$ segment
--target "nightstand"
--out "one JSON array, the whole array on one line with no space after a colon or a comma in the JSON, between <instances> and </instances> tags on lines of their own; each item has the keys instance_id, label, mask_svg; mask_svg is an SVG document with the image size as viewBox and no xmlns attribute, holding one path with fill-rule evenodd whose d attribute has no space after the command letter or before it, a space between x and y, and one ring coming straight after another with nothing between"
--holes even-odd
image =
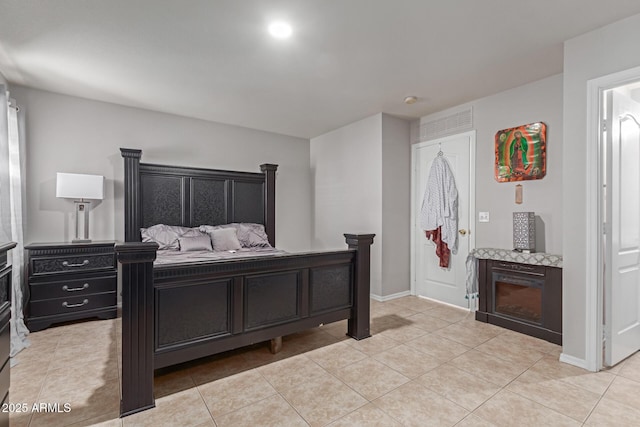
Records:
<instances>
[{"instance_id":1,"label":"nightstand","mask_svg":"<svg viewBox=\"0 0 640 427\"><path fill-rule=\"evenodd\" d=\"M113 241L97 241L86 243L36 243L25 246L26 254L26 266L29 295L25 316L29 331L37 331L48 327L54 323L93 317L104 319L117 317L117 273Z\"/></svg>"}]
</instances>

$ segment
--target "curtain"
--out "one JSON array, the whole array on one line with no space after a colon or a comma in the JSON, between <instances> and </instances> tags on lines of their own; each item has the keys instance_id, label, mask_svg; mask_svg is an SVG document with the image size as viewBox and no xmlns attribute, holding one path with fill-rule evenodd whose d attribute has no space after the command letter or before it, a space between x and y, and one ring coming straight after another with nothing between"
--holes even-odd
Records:
<instances>
[{"instance_id":1,"label":"curtain","mask_svg":"<svg viewBox=\"0 0 640 427\"><path fill-rule=\"evenodd\" d=\"M26 338L29 332L24 323L23 314L23 277L22 273L24 246L23 235L23 188L24 154L23 112L19 112L15 106L9 106L8 93L4 87L0 85L0 226L0 241L12 241L17 243L16 247L9 252L8 258L13 267L12 272L11 342L10 356L14 356L29 344Z\"/></svg>"}]
</instances>

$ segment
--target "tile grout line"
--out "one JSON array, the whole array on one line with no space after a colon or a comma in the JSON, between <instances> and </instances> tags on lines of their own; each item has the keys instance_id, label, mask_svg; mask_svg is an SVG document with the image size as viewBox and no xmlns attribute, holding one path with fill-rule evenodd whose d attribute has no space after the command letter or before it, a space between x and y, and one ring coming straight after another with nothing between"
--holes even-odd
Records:
<instances>
[{"instance_id":1,"label":"tile grout line","mask_svg":"<svg viewBox=\"0 0 640 427\"><path fill-rule=\"evenodd\" d=\"M585 418L585 423L593 413L595 409L600 403L615 381L615 379L619 377L621 377L619 375L615 374L614 374L616 378L614 378L608 385L605 391L603 392L598 400L589 413L586 419ZM622 402L614 398L609 397L609 398L617 403L633 409L636 409L624 402ZM624 379L630 381L637 382L637 381L629 379L623 376L621 376Z\"/></svg>"},{"instance_id":2,"label":"tile grout line","mask_svg":"<svg viewBox=\"0 0 640 427\"><path fill-rule=\"evenodd\" d=\"M201 392L198 384L194 380L192 375L188 374L189 377L193 383L201 399L204 404L211 419L214 424L214 427L218 425L212 413L210 408Z\"/></svg>"},{"instance_id":3,"label":"tile grout line","mask_svg":"<svg viewBox=\"0 0 640 427\"><path fill-rule=\"evenodd\" d=\"M311 425L307 420L298 410L292 403L288 401L285 396L283 396L281 392L277 390L273 384L258 370L257 371L258 373L276 392L298 415L306 424L310 426ZM313 360L311 361L315 363Z\"/></svg>"},{"instance_id":4,"label":"tile grout line","mask_svg":"<svg viewBox=\"0 0 640 427\"><path fill-rule=\"evenodd\" d=\"M590 415L593 410L597 405L604 395L604 393L602 393L595 405L591 409L585 419L581 421L573 417L563 413L542 403L532 399L514 390L508 389L506 388L514 382L521 376L528 372L530 368L525 371L519 375L507 384L502 390L515 394L536 404L540 405L551 411L555 412L578 422L584 424ZM539 374L542 376L549 379L551 381L562 381L561 379L557 379L545 376L544 374ZM579 388L586 390L581 387L579 387L569 383L567 384Z\"/></svg>"},{"instance_id":5,"label":"tile grout line","mask_svg":"<svg viewBox=\"0 0 640 427\"><path fill-rule=\"evenodd\" d=\"M56 341L56 345L54 350L48 363L46 372L44 378L42 382L34 403L38 403L40 401L40 397L47 381L51 368L53 356L57 350L60 344L61 336L63 334L58 334ZM29 427L32 425L34 418L34 414L35 413L31 412L27 426L28 425Z\"/></svg>"}]
</instances>

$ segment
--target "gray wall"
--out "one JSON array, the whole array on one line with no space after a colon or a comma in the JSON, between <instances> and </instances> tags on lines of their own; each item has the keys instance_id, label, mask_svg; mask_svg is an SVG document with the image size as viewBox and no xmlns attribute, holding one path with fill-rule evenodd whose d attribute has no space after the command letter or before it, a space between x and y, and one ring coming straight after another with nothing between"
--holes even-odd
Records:
<instances>
[{"instance_id":1,"label":"gray wall","mask_svg":"<svg viewBox=\"0 0 640 427\"><path fill-rule=\"evenodd\" d=\"M277 218L276 227L278 248L293 251L310 249L311 209L311 189L309 169L309 140L232 126L56 94L26 87L12 86L11 93L26 112L27 155L26 242L45 241L64 241L73 238L73 201L55 198L55 172L83 173L104 175L106 180L105 199L92 204L90 236L94 239L123 239L123 164L119 147L143 149L143 162L258 172L260 163L278 163L276 204Z\"/></svg>"},{"instance_id":2,"label":"gray wall","mask_svg":"<svg viewBox=\"0 0 640 427\"><path fill-rule=\"evenodd\" d=\"M342 232L376 233L371 255L371 295L381 298L409 290L409 258L410 136L409 122L380 113L311 139L311 165L314 188L314 216L312 238L315 249L329 249L343 247Z\"/></svg>"},{"instance_id":3,"label":"gray wall","mask_svg":"<svg viewBox=\"0 0 640 427\"><path fill-rule=\"evenodd\" d=\"M537 238L537 251L558 254L563 254L562 233L562 158L563 136L562 101L563 80L561 74L544 79L468 103L430 116L426 116L421 120L429 120L433 117L441 117L448 112L454 112L471 105L473 109L473 126L476 131L476 168L475 183L476 197L475 228L470 231L475 234L476 247L512 248L512 211L534 211L537 216L537 223L539 234ZM544 179L518 182L523 185L523 204L515 204L515 183L498 183L494 176L494 138L497 131L504 129L539 121L547 124L547 172ZM478 223L478 215L480 211L490 212L490 223ZM418 131L414 123L413 132L414 138Z\"/></svg>"},{"instance_id":4,"label":"gray wall","mask_svg":"<svg viewBox=\"0 0 640 427\"><path fill-rule=\"evenodd\" d=\"M411 170L410 124L405 120L382 114L382 235L384 239L382 249L382 297L408 291L410 288L410 202Z\"/></svg>"},{"instance_id":5,"label":"gray wall","mask_svg":"<svg viewBox=\"0 0 640 427\"><path fill-rule=\"evenodd\" d=\"M567 41L564 47L564 156L563 167L564 229L563 233L564 255L563 282L563 354L579 359L586 359L586 277L585 268L587 261L586 235L595 231L586 229L586 175L594 172L587 169L585 145L587 126L587 82L592 79L640 66L640 58L638 44L640 37L640 14L631 17Z\"/></svg>"},{"instance_id":6,"label":"gray wall","mask_svg":"<svg viewBox=\"0 0 640 427\"><path fill-rule=\"evenodd\" d=\"M476 167L476 247L513 248L512 213L519 211L532 211L536 213L538 235L536 241L537 251L558 254L563 254L562 232L563 228L562 215L563 204L562 195L562 170L563 126L562 103L563 80L561 74L512 89L489 97L483 98L473 103L474 122L477 148ZM540 121L547 124L546 176L542 179L509 183L499 183L495 180L494 165L495 161L494 140L496 132L503 129ZM515 204L515 184L523 185L523 204ZM481 223L477 222L477 213L481 211L490 211L490 223Z\"/></svg>"},{"instance_id":7,"label":"gray wall","mask_svg":"<svg viewBox=\"0 0 640 427\"><path fill-rule=\"evenodd\" d=\"M331 249L344 248L344 240L343 233L376 233L371 253L371 294L382 296L382 245L383 245L381 208L382 204L382 145L381 140L382 114L377 114L311 139L310 159L314 188L314 217L312 235L313 249Z\"/></svg>"}]
</instances>

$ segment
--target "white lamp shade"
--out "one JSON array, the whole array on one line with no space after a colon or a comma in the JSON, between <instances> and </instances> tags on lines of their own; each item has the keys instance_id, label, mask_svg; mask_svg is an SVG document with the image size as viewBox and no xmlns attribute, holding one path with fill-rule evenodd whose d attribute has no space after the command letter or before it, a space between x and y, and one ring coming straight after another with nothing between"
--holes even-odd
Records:
<instances>
[{"instance_id":1,"label":"white lamp shade","mask_svg":"<svg viewBox=\"0 0 640 427\"><path fill-rule=\"evenodd\" d=\"M95 199L102 200L104 195L104 177L99 175L76 174L64 173L57 173L56 190L56 197L60 198L83 199Z\"/></svg>"}]
</instances>

